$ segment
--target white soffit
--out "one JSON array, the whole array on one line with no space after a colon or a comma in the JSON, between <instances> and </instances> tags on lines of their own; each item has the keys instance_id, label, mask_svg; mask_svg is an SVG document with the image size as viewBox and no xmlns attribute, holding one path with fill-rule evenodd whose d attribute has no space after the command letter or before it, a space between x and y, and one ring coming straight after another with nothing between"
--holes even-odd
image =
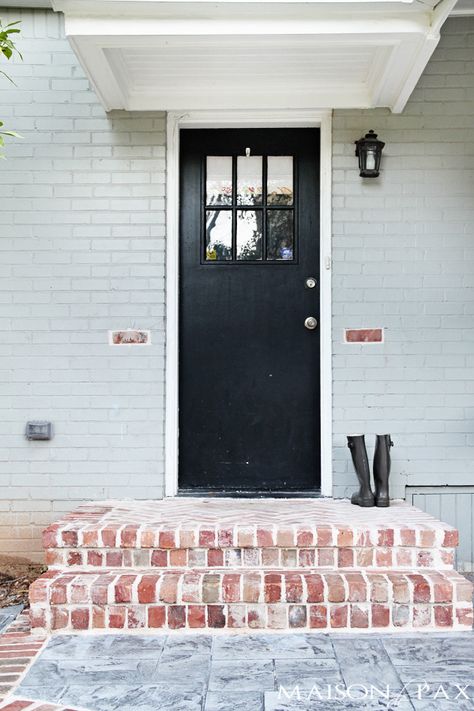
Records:
<instances>
[{"instance_id":1,"label":"white soffit","mask_svg":"<svg viewBox=\"0 0 474 711\"><path fill-rule=\"evenodd\" d=\"M66 33L106 109L147 110L321 108L360 108L389 107L395 112L401 112L439 40L439 29L456 4L456 0L288 0L216 0L210 3L199 0L53 0L54 9L64 12Z\"/></svg>"}]
</instances>

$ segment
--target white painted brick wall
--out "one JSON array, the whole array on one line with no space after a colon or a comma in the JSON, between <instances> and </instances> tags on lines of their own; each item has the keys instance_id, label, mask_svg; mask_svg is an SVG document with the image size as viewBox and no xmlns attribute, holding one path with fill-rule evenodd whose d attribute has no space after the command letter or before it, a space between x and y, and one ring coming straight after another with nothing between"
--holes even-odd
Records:
<instances>
[{"instance_id":1,"label":"white painted brick wall","mask_svg":"<svg viewBox=\"0 0 474 711\"><path fill-rule=\"evenodd\" d=\"M0 413L2 444L0 451L0 551L40 554L39 530L48 522L84 499L107 497L160 497L163 492L164 354L164 254L165 118L163 114L104 114L63 34L61 17L46 11L7 10L1 13L3 21L22 19L24 62L13 65L17 87L2 83L1 114L25 139L8 143L8 161L0 163ZM474 330L471 325L474 311L474 126L474 20L450 20L441 43L402 116L383 111L336 111L334 119L334 439L335 495L351 493L354 479L344 438L348 431L390 431L396 442L393 471L394 493L402 495L405 484L472 483L474 435ZM381 180L362 183L357 174L352 142L372 126L387 143ZM128 327L152 329L152 348L109 348L106 331ZM343 345L343 327L384 326L386 341L382 346ZM25 421L35 418L52 419L57 433L51 443L27 443L24 438Z\"/></svg>"},{"instance_id":2,"label":"white painted brick wall","mask_svg":"<svg viewBox=\"0 0 474 711\"><path fill-rule=\"evenodd\" d=\"M391 432L396 445L393 451L393 493L403 495L405 485L472 484L474 472L474 93L474 18L449 19L443 30L441 42L402 115L393 115L386 111L336 111L334 118L334 268L333 315L334 337L334 445L335 495L346 495L353 490L354 476L344 435L349 432L366 432L372 445L374 432ZM386 143L381 179L363 181L358 177L353 142L372 127ZM384 345L344 345L342 328L380 326L386 328Z\"/></svg>"},{"instance_id":3,"label":"white painted brick wall","mask_svg":"<svg viewBox=\"0 0 474 711\"><path fill-rule=\"evenodd\" d=\"M8 160L0 163L0 488L0 551L40 554L39 533L45 524L84 499L110 497L159 497L163 495L164 325L164 266L165 114L131 114L116 112L106 116L63 35L61 16L52 12L9 10L0 12L3 22L21 19L23 61L11 67L17 86L1 81L1 117L25 137L8 143ZM108 346L108 330L130 327L152 329L152 347L134 348ZM51 442L27 442L23 436L27 419L52 419L56 434Z\"/></svg>"}]
</instances>

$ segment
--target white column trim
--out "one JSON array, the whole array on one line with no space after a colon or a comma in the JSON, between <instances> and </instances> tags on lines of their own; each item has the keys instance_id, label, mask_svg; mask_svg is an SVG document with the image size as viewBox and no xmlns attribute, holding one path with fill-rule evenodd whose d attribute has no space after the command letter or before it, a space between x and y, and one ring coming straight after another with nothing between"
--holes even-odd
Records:
<instances>
[{"instance_id":1,"label":"white column trim","mask_svg":"<svg viewBox=\"0 0 474 711\"><path fill-rule=\"evenodd\" d=\"M326 496L332 496L333 492L332 433L332 282L332 112L321 119L320 127L321 135L321 147L320 168L321 172L320 193L320 362L321 432L321 495Z\"/></svg>"},{"instance_id":2,"label":"white column trim","mask_svg":"<svg viewBox=\"0 0 474 711\"><path fill-rule=\"evenodd\" d=\"M331 267L331 247L332 227L331 210L332 182L332 110L312 110L234 111L205 111L169 112L167 118L166 281L166 401L165 424L165 496L176 496L178 488L178 429L179 383L178 360L179 326L179 152L180 146L179 133L181 128L268 127L321 127L320 220L320 284L321 308L320 312L321 426L321 492L323 496L332 496L332 418Z\"/></svg>"}]
</instances>

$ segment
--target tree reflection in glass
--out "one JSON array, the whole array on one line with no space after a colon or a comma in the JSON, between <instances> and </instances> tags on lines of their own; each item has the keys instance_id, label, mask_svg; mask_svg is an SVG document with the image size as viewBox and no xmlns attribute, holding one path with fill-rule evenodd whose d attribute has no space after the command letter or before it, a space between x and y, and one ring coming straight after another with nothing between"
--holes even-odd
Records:
<instances>
[{"instance_id":1,"label":"tree reflection in glass","mask_svg":"<svg viewBox=\"0 0 474 711\"><path fill-rule=\"evenodd\" d=\"M232 156L207 156L206 163L206 205L232 205Z\"/></svg>"},{"instance_id":2,"label":"tree reflection in glass","mask_svg":"<svg viewBox=\"0 0 474 711\"><path fill-rule=\"evenodd\" d=\"M267 163L268 168L267 187L267 205L293 205L293 156L268 156Z\"/></svg>"},{"instance_id":3,"label":"tree reflection in glass","mask_svg":"<svg viewBox=\"0 0 474 711\"><path fill-rule=\"evenodd\" d=\"M232 259L232 212L229 210L206 210L206 261L224 261Z\"/></svg>"},{"instance_id":4,"label":"tree reflection in glass","mask_svg":"<svg viewBox=\"0 0 474 711\"><path fill-rule=\"evenodd\" d=\"M237 210L237 259L241 261L258 260L262 260L263 212L260 210Z\"/></svg>"},{"instance_id":5,"label":"tree reflection in glass","mask_svg":"<svg viewBox=\"0 0 474 711\"><path fill-rule=\"evenodd\" d=\"M272 260L292 260L294 256L293 219L293 210L269 210L267 213L267 259Z\"/></svg>"},{"instance_id":6,"label":"tree reflection in glass","mask_svg":"<svg viewBox=\"0 0 474 711\"><path fill-rule=\"evenodd\" d=\"M237 159L237 204L242 205L261 205L263 193L262 166L262 156L239 156Z\"/></svg>"}]
</instances>

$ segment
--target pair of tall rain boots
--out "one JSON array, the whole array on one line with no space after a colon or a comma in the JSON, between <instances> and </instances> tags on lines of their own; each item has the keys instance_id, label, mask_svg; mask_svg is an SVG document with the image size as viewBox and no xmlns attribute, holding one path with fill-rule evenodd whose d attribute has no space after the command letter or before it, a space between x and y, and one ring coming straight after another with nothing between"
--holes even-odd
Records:
<instances>
[{"instance_id":1,"label":"pair of tall rain boots","mask_svg":"<svg viewBox=\"0 0 474 711\"><path fill-rule=\"evenodd\" d=\"M362 507L386 507L390 506L389 493L389 478L391 465L390 450L393 445L390 434L376 435L376 442L374 455L373 468L375 495L372 491L370 481L370 469L365 442L365 435L347 435L348 444L359 483L359 491L353 494L351 498L351 503Z\"/></svg>"}]
</instances>

